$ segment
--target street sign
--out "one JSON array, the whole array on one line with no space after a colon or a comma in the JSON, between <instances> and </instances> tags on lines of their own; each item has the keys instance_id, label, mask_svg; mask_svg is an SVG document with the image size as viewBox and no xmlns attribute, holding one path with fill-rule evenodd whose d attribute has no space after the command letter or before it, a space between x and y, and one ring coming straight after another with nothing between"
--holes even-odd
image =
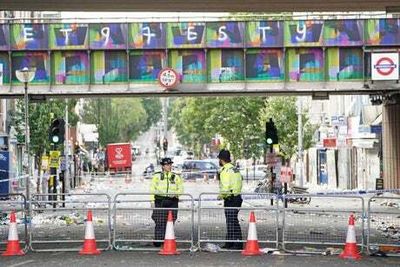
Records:
<instances>
[{"instance_id":1,"label":"street sign","mask_svg":"<svg viewBox=\"0 0 400 267\"><path fill-rule=\"evenodd\" d=\"M49 157L44 155L45 156L42 156L41 162L41 166L42 170L48 170L49 168Z\"/></svg>"},{"instance_id":2,"label":"street sign","mask_svg":"<svg viewBox=\"0 0 400 267\"><path fill-rule=\"evenodd\" d=\"M277 164L280 159L275 153L268 153L266 157L266 164L273 165Z\"/></svg>"},{"instance_id":3,"label":"street sign","mask_svg":"<svg viewBox=\"0 0 400 267\"><path fill-rule=\"evenodd\" d=\"M399 57L398 53L372 53L371 60L372 80L399 80Z\"/></svg>"},{"instance_id":4,"label":"street sign","mask_svg":"<svg viewBox=\"0 0 400 267\"><path fill-rule=\"evenodd\" d=\"M178 75L176 71L171 68L164 68L159 72L158 79L160 85L168 89L175 87L178 82Z\"/></svg>"},{"instance_id":5,"label":"street sign","mask_svg":"<svg viewBox=\"0 0 400 267\"><path fill-rule=\"evenodd\" d=\"M49 167L54 168L58 168L59 166L59 161L61 153L60 151L50 151L50 162Z\"/></svg>"},{"instance_id":6,"label":"street sign","mask_svg":"<svg viewBox=\"0 0 400 267\"><path fill-rule=\"evenodd\" d=\"M280 177L280 181L283 183L289 183L291 182L293 173L292 168L288 167L281 167Z\"/></svg>"}]
</instances>

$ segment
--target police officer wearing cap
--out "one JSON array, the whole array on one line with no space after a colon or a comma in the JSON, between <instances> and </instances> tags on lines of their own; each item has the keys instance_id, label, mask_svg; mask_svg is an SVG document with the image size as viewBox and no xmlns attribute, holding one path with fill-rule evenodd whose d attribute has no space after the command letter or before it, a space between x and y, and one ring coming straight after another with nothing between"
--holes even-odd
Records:
<instances>
[{"instance_id":1,"label":"police officer wearing cap","mask_svg":"<svg viewBox=\"0 0 400 267\"><path fill-rule=\"evenodd\" d=\"M220 193L218 197L219 199L223 199L224 203L225 211L226 225L227 229L226 240L232 240L231 242L227 241L223 247L223 248L228 249L242 249L244 245L240 242L242 239L242 235L241 228L239 223L238 218L239 209L234 209L241 207L243 201L241 196L242 184L242 177L239 171L231 162L231 156L229 150L222 149L218 155L219 163L221 167L218 174L219 180ZM236 208L229 208L234 207Z\"/></svg>"},{"instance_id":2,"label":"police officer wearing cap","mask_svg":"<svg viewBox=\"0 0 400 267\"><path fill-rule=\"evenodd\" d=\"M160 162L162 168L162 172L157 172L153 175L150 187L152 207L159 208L178 208L179 195L183 193L183 181L181 177L177 174L171 171L173 162L172 162L171 158L163 158ZM153 209L152 219L155 223L155 238L154 246L159 247L163 243L159 241L164 239L168 213L168 209ZM178 211L176 210L172 210L173 216L173 221L176 221Z\"/></svg>"}]
</instances>

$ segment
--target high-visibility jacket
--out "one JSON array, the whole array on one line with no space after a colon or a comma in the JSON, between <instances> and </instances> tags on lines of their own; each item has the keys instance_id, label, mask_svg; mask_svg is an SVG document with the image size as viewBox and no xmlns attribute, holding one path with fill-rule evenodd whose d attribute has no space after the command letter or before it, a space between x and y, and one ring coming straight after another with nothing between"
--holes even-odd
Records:
<instances>
[{"instance_id":1,"label":"high-visibility jacket","mask_svg":"<svg viewBox=\"0 0 400 267\"><path fill-rule=\"evenodd\" d=\"M174 197L178 197L179 194L183 194L183 181L181 177L177 174L172 172L157 172L153 175L150 187L150 191L152 195L150 200L154 201L155 199L155 195L160 196Z\"/></svg>"},{"instance_id":2,"label":"high-visibility jacket","mask_svg":"<svg viewBox=\"0 0 400 267\"><path fill-rule=\"evenodd\" d=\"M237 196L241 194L242 188L242 176L237 168L236 168L230 163L226 163L219 171L219 177L220 197L225 198L233 196Z\"/></svg>"}]
</instances>

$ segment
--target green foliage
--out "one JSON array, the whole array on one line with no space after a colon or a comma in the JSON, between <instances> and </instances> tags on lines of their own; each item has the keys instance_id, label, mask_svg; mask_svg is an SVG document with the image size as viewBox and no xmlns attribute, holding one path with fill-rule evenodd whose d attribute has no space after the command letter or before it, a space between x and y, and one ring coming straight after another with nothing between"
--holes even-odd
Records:
<instances>
[{"instance_id":1,"label":"green foliage","mask_svg":"<svg viewBox=\"0 0 400 267\"><path fill-rule=\"evenodd\" d=\"M265 107L260 114L260 122L264 128L265 126L265 122L271 118L272 118L278 131L280 147L280 151L285 159L289 159L297 152L298 136L298 119L296 102L297 98L293 96L290 97L273 97L267 99ZM312 136L315 130L315 129L310 123L305 111L303 110L302 114L303 130L303 148L308 149L312 144Z\"/></svg>"},{"instance_id":2,"label":"green foliage","mask_svg":"<svg viewBox=\"0 0 400 267\"><path fill-rule=\"evenodd\" d=\"M142 129L143 132L147 131L151 126L159 121L161 117L162 106L159 98L142 98L141 100L143 107L146 111L147 117L146 123L144 129Z\"/></svg>"},{"instance_id":3,"label":"green foliage","mask_svg":"<svg viewBox=\"0 0 400 267\"><path fill-rule=\"evenodd\" d=\"M73 111L77 100L70 100L56 99L54 100L48 100L47 102L39 103L29 103L30 145L30 152L37 156L38 161L37 162L39 167L41 156L45 151L50 151L49 132L48 132L52 119L57 118L65 118L65 110L66 104L68 104L69 110L69 121L70 125L75 126L78 119L77 115ZM23 99L17 99L15 105L15 110L11 115L11 124L16 131L17 139L19 143L25 143L25 105ZM61 145L58 149L62 149Z\"/></svg>"},{"instance_id":4,"label":"green foliage","mask_svg":"<svg viewBox=\"0 0 400 267\"><path fill-rule=\"evenodd\" d=\"M142 101L142 99L134 98L110 98L106 99L95 99L87 101L84 106L84 112L82 115L84 123L92 124L96 124L99 134L99 144L104 147L107 143L128 142L136 139L141 132L147 130L155 120L159 119L160 110L157 111L157 101L153 100ZM152 116L148 115L150 111Z\"/></svg>"},{"instance_id":5,"label":"green foliage","mask_svg":"<svg viewBox=\"0 0 400 267\"><path fill-rule=\"evenodd\" d=\"M172 125L175 129L180 143L193 149L198 156L204 144L210 144L212 138L218 133L224 140L223 147L229 146L231 152L235 158L248 158L252 156L259 157L264 154L265 144L265 122L271 117L273 118L279 134L282 155L288 160L297 150L297 122L296 97L275 97L266 99L262 97L227 97L205 98L181 98L174 101L171 116ZM313 127L309 124L307 116L303 114L304 144L305 150L311 146L311 138L314 131Z\"/></svg>"},{"instance_id":6,"label":"green foliage","mask_svg":"<svg viewBox=\"0 0 400 267\"><path fill-rule=\"evenodd\" d=\"M260 150L257 145L260 141L261 135L261 131L258 119L258 114L264 103L263 98L239 97L234 98L190 98L175 100L171 115L173 125L181 143L192 148L198 156L203 144L210 144L211 140L216 134L220 134L224 139L235 158L242 157L244 152L244 145L248 144L252 154L260 155Z\"/></svg>"}]
</instances>

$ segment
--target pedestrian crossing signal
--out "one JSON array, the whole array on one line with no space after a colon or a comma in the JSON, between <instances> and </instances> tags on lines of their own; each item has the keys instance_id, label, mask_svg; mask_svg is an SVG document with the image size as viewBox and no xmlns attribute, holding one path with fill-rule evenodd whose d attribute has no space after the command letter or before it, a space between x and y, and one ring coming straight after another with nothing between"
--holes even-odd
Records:
<instances>
[{"instance_id":1,"label":"pedestrian crossing signal","mask_svg":"<svg viewBox=\"0 0 400 267\"><path fill-rule=\"evenodd\" d=\"M267 145L271 145L278 144L279 142L278 138L278 134L277 129L271 117L266 123L266 133L265 138Z\"/></svg>"}]
</instances>

